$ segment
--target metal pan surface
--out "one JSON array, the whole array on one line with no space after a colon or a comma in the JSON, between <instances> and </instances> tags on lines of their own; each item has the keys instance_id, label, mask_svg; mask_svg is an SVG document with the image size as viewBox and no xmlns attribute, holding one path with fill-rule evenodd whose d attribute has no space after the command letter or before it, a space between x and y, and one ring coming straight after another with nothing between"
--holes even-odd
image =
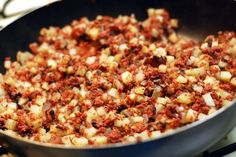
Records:
<instances>
[{"instance_id":1,"label":"metal pan surface","mask_svg":"<svg viewBox=\"0 0 236 157\"><path fill-rule=\"evenodd\" d=\"M57 2L39 9L21 18L12 24L3 29L0 33L0 65L3 65L4 58L8 56L15 58L17 50L27 50L29 42L36 41L40 28L50 26L62 26L70 22L75 19L85 16L92 19L98 15L105 15L116 16L120 14L129 14L134 13L138 19L144 19L146 16L146 10L151 7L154 8L165 8L170 11L171 15L179 19L181 24L180 33L187 35L190 37L200 39L204 37L208 34L214 34L218 31L231 30L236 30L236 21L232 18L236 11L236 3L231 0L220 0L216 2L212 0L192 0L194 1L182 0L175 1L167 0L162 0L158 1L154 0L122 0L118 1L102 0L91 1L85 0L66 0L68 1ZM20 156L49 157L62 157L66 156L75 157L118 157L122 156L137 157L154 157L158 156L177 157L185 157L193 156L205 150L214 144L226 135L236 124L236 101L233 104L216 112L205 119L177 129L173 132L164 135L160 138L134 144L125 144L127 145L118 144L100 147L90 147L86 148L66 147L62 145L43 144L26 140L14 138L7 135L0 131L0 139L1 143L4 147ZM3 66L0 66L0 71L4 72Z\"/></svg>"}]
</instances>

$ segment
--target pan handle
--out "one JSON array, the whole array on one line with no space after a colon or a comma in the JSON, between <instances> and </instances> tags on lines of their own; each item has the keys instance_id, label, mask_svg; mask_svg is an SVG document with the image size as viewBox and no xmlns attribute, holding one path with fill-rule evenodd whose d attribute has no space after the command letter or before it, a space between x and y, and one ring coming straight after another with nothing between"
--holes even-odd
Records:
<instances>
[{"instance_id":1,"label":"pan handle","mask_svg":"<svg viewBox=\"0 0 236 157\"><path fill-rule=\"evenodd\" d=\"M206 152L203 153L202 157L221 157L231 153L235 151L236 151L236 142L234 143L233 143L224 147L221 148L215 151L211 152L206 151Z\"/></svg>"}]
</instances>

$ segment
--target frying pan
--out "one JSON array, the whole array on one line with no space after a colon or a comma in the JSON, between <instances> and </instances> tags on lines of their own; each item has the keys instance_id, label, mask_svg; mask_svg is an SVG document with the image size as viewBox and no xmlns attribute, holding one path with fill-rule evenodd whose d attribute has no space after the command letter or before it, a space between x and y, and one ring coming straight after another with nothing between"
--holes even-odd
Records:
<instances>
[{"instance_id":1,"label":"frying pan","mask_svg":"<svg viewBox=\"0 0 236 157\"><path fill-rule=\"evenodd\" d=\"M3 62L4 58L9 56L15 59L17 50L28 50L28 43L36 41L40 28L50 26L62 26L69 23L74 19L86 16L92 19L99 15L106 15L115 16L134 13L139 20L146 18L146 10L151 7L154 8L165 8L170 11L171 15L179 19L181 26L178 32L197 39L202 39L208 34L215 34L219 31L230 30L236 30L236 20L234 19L236 12L236 2L232 0L173 0L121 0L117 1L105 0L64 0L39 9L33 12L28 14L2 30L0 33L0 71L4 73ZM82 148L68 147L61 145L43 144L9 136L0 131L0 137L1 145L8 150L17 154L22 157L77 157L155 157L184 157L195 156L208 148L224 137L236 124L236 103L235 100L232 104L219 110L202 121L198 121L181 128L177 129L173 132L166 134L159 138L142 142L135 144L116 144L107 146Z\"/></svg>"}]
</instances>

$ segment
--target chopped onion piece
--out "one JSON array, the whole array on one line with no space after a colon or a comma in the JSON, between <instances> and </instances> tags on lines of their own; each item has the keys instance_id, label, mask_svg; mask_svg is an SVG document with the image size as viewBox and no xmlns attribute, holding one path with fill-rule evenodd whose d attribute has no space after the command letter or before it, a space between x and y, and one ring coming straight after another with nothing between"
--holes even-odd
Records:
<instances>
[{"instance_id":1,"label":"chopped onion piece","mask_svg":"<svg viewBox=\"0 0 236 157\"><path fill-rule=\"evenodd\" d=\"M212 107L215 106L214 100L213 99L211 95L211 93L207 93L202 96L206 104L207 105Z\"/></svg>"}]
</instances>

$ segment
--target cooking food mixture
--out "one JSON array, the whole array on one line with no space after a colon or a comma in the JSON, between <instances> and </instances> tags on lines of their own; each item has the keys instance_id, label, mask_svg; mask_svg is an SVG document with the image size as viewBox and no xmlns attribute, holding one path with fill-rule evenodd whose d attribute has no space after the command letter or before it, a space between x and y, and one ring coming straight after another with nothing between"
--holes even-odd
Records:
<instances>
[{"instance_id":1,"label":"cooking food mixture","mask_svg":"<svg viewBox=\"0 0 236 157\"><path fill-rule=\"evenodd\" d=\"M93 21L83 18L61 28L57 27L42 28L37 42L30 44L30 52L17 52L17 62L6 57L4 65L6 69L6 73L0 76L0 129L9 134L40 142L69 145L74 145L80 147L91 145L99 145L113 143L120 143L135 142L158 137L167 132L201 119L230 103L236 95L236 34L232 32L221 32L216 36L210 35L201 43L182 37L175 32L178 26L178 19L170 19L168 12L163 9L148 9L148 19L139 22L134 15L114 18L106 16L99 16Z\"/></svg>"}]
</instances>

